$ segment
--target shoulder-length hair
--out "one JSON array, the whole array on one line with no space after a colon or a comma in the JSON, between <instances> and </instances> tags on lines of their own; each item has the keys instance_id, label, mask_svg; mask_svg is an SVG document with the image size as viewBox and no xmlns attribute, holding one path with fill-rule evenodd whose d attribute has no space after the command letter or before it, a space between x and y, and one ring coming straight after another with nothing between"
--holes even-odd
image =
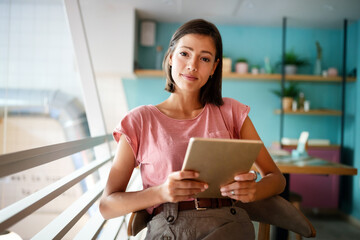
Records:
<instances>
[{"instance_id":1,"label":"shoulder-length hair","mask_svg":"<svg viewBox=\"0 0 360 240\"><path fill-rule=\"evenodd\" d=\"M222 92L222 63L223 65L222 56L223 56L222 41L219 31L215 25L209 22L202 19L196 19L188 22L179 27L172 37L170 41L169 47L164 57L163 64L163 68L165 72L166 76L166 85L165 90L171 93L175 91L175 83L172 77L171 72L171 67L169 64L169 58L173 53L179 40L184 36L188 34L199 34L209 36L213 39L215 45L216 51L215 58L215 62L218 61L218 64L214 73L209 79L205 85L201 88L200 93L200 101L203 106L207 103L211 103L219 106L223 105Z\"/></svg>"}]
</instances>

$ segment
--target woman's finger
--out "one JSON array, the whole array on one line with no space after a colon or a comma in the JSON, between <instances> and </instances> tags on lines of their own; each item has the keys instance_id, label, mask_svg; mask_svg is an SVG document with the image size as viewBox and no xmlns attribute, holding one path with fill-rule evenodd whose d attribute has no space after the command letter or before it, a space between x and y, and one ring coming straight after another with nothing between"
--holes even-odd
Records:
<instances>
[{"instance_id":1,"label":"woman's finger","mask_svg":"<svg viewBox=\"0 0 360 240\"><path fill-rule=\"evenodd\" d=\"M175 193L174 196L193 196L198 193L201 192L205 191L205 189L201 189L195 188L197 189L178 189L173 193Z\"/></svg>"},{"instance_id":2,"label":"woman's finger","mask_svg":"<svg viewBox=\"0 0 360 240\"><path fill-rule=\"evenodd\" d=\"M204 190L208 188L208 184L207 184L203 182L187 180L183 180L179 181L175 181L173 185L174 188L181 189L204 189Z\"/></svg>"},{"instance_id":3,"label":"woman's finger","mask_svg":"<svg viewBox=\"0 0 360 240\"><path fill-rule=\"evenodd\" d=\"M199 177L199 173L195 171L176 171L178 172L174 172L169 175L169 178L171 178L175 180L191 179L195 179L195 178Z\"/></svg>"},{"instance_id":4,"label":"woman's finger","mask_svg":"<svg viewBox=\"0 0 360 240\"><path fill-rule=\"evenodd\" d=\"M227 191L222 192L223 197L224 196L228 196L232 197L230 196L241 195L245 195L243 196L247 195L252 194L255 192L254 189L235 189L233 190Z\"/></svg>"},{"instance_id":5,"label":"woman's finger","mask_svg":"<svg viewBox=\"0 0 360 240\"><path fill-rule=\"evenodd\" d=\"M220 190L222 192L227 192L236 189L246 189L253 188L255 183L252 181L246 181L236 182L236 181L221 187Z\"/></svg>"},{"instance_id":6,"label":"woman's finger","mask_svg":"<svg viewBox=\"0 0 360 240\"><path fill-rule=\"evenodd\" d=\"M235 175L234 180L237 181L255 181L257 178L257 173L254 171L252 170L247 173L239 174Z\"/></svg>"}]
</instances>

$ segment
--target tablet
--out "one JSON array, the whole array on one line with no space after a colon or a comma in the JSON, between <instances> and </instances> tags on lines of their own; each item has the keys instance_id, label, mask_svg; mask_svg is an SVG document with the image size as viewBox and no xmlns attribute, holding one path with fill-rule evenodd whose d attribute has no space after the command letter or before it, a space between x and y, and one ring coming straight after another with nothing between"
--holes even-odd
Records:
<instances>
[{"instance_id":1,"label":"tablet","mask_svg":"<svg viewBox=\"0 0 360 240\"><path fill-rule=\"evenodd\" d=\"M234 174L248 172L251 168L258 155L260 150L263 145L262 141L258 140L228 139L204 138L191 138L189 142L182 168L182 170L194 170L200 173L197 180L208 183L209 188L202 192L197 194L196 197L200 198L224 198L221 194L220 187L234 181Z\"/></svg>"}]
</instances>

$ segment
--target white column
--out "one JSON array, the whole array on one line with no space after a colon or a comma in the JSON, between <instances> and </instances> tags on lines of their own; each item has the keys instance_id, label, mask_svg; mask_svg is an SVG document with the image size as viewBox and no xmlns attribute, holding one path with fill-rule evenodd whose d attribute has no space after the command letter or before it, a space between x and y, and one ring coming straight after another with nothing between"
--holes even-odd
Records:
<instances>
[{"instance_id":1,"label":"white column","mask_svg":"<svg viewBox=\"0 0 360 240\"><path fill-rule=\"evenodd\" d=\"M134 55L135 43L135 8L126 4L122 1L117 2L104 0L100 1L96 0L64 0L64 4L75 51L83 92L86 112L88 120L91 136L96 136L105 134L115 127L113 126L106 127L104 116L111 116L111 119L106 121L112 125L120 120L118 116L127 109L125 95L124 91L119 91L122 87L121 77L128 76L133 76ZM97 158L110 153L110 148L103 147L94 149ZM100 175L106 177L107 174L105 169ZM99 97L102 96L102 105ZM103 91L99 94L99 88ZM115 96L114 101L110 100Z\"/></svg>"},{"instance_id":2,"label":"white column","mask_svg":"<svg viewBox=\"0 0 360 240\"><path fill-rule=\"evenodd\" d=\"M64 0L64 4L67 16L69 27L72 37L81 82L87 119L91 136L98 136L106 134L106 129L103 112L101 107L95 76L94 70L87 37L80 5L78 0ZM108 144L104 144L94 147L95 158L98 159L109 157L111 156L111 148L109 142ZM110 166L106 165L108 167L99 169L99 173L100 179L106 179L108 175ZM95 178L88 178L86 182L88 186L94 185Z\"/></svg>"},{"instance_id":3,"label":"white column","mask_svg":"<svg viewBox=\"0 0 360 240\"><path fill-rule=\"evenodd\" d=\"M64 0L64 3L68 22L72 38L80 76L82 87L87 118L91 136L97 136L106 134L106 129L101 106L97 89L95 75L87 38L80 5L78 0Z\"/></svg>"}]
</instances>

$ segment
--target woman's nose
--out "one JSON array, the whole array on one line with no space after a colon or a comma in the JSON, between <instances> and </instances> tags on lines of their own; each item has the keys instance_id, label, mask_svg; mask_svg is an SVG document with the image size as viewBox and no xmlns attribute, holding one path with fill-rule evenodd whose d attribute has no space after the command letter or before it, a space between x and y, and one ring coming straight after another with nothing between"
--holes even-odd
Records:
<instances>
[{"instance_id":1,"label":"woman's nose","mask_svg":"<svg viewBox=\"0 0 360 240\"><path fill-rule=\"evenodd\" d=\"M189 59L187 66L188 70L193 71L197 71L197 60L192 58L193 59Z\"/></svg>"}]
</instances>

